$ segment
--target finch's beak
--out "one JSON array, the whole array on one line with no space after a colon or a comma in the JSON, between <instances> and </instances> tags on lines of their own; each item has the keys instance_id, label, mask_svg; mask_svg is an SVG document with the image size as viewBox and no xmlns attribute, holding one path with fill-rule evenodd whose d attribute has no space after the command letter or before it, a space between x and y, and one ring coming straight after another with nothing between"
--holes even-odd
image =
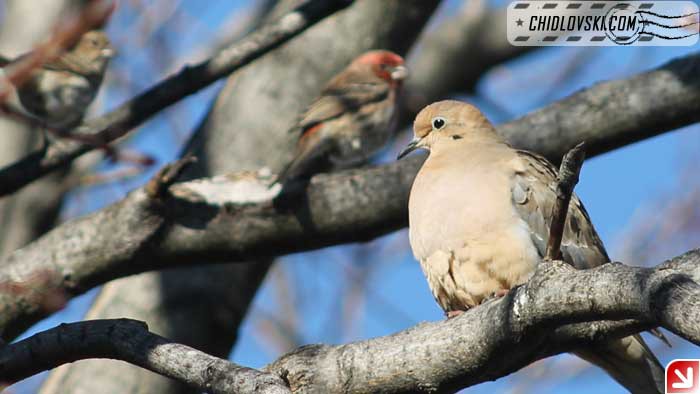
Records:
<instances>
[{"instance_id":1,"label":"finch's beak","mask_svg":"<svg viewBox=\"0 0 700 394\"><path fill-rule=\"evenodd\" d=\"M398 154L397 159L398 160L399 160L410 153L419 148L420 148L419 143L421 142L421 138L415 137L409 143L404 150L403 150Z\"/></svg>"},{"instance_id":2,"label":"finch's beak","mask_svg":"<svg viewBox=\"0 0 700 394\"><path fill-rule=\"evenodd\" d=\"M100 55L104 58L109 59L113 58L116 54L116 50L114 48L108 47L107 48L103 48L100 52Z\"/></svg>"},{"instance_id":3,"label":"finch's beak","mask_svg":"<svg viewBox=\"0 0 700 394\"><path fill-rule=\"evenodd\" d=\"M405 79L409 76L408 70L405 66L401 65L392 68L390 75L392 79L393 80L397 81L401 81Z\"/></svg>"}]
</instances>

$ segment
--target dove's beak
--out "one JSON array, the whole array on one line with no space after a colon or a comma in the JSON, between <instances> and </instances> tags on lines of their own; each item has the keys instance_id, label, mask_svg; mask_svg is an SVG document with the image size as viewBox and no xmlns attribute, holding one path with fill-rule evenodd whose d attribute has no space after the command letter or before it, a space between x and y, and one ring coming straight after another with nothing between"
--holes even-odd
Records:
<instances>
[{"instance_id":1,"label":"dove's beak","mask_svg":"<svg viewBox=\"0 0 700 394\"><path fill-rule=\"evenodd\" d=\"M397 157L397 160L399 160L410 153L419 148L420 148L420 145L421 139L417 137L414 137L409 143L405 148L405 149L400 152Z\"/></svg>"}]
</instances>

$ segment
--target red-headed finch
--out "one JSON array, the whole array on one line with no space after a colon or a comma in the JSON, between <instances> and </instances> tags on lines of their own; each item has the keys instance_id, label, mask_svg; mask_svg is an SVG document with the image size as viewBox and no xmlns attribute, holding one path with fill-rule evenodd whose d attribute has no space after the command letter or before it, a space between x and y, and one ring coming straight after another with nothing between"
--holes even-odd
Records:
<instances>
[{"instance_id":1,"label":"red-headed finch","mask_svg":"<svg viewBox=\"0 0 700 394\"><path fill-rule=\"evenodd\" d=\"M367 161L386 144L393 132L398 91L407 74L403 58L393 52L382 50L373 50L365 53L357 58L325 86L320 95L303 114L291 131L300 133L294 157L290 163L278 176L278 182L284 184L291 180L307 178L317 173L331 170L359 165Z\"/></svg>"},{"instance_id":2,"label":"red-headed finch","mask_svg":"<svg viewBox=\"0 0 700 394\"><path fill-rule=\"evenodd\" d=\"M49 128L60 131L65 131L79 125L89 105L95 98L110 59L115 54L107 36L102 31L94 30L82 35L74 46L63 53L58 57L31 71L31 75L10 93L3 104L10 111L37 119ZM28 55L24 55L12 60L0 58L0 64L3 68L10 67L17 61Z\"/></svg>"}]
</instances>

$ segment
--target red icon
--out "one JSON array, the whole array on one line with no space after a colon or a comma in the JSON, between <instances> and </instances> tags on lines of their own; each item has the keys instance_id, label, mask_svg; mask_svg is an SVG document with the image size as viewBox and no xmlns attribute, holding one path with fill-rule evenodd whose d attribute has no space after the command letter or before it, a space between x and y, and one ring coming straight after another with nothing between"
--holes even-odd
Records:
<instances>
[{"instance_id":1,"label":"red icon","mask_svg":"<svg viewBox=\"0 0 700 394\"><path fill-rule=\"evenodd\" d=\"M667 365L665 374L666 378L666 384L665 386L666 394L686 394L691 393L700 394L700 359L677 359L672 361Z\"/></svg>"}]
</instances>

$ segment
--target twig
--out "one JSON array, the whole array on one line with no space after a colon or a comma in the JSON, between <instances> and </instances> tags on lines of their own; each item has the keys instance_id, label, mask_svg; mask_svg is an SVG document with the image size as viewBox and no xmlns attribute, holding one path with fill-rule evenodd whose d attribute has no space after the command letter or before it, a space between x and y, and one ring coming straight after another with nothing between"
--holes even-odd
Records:
<instances>
[{"instance_id":1,"label":"twig","mask_svg":"<svg viewBox=\"0 0 700 394\"><path fill-rule=\"evenodd\" d=\"M145 169L139 166L128 166L126 167L121 167L111 171L99 173L93 173L77 177L75 181L70 182L68 186L72 188L74 186L87 187L94 186L127 180L143 174Z\"/></svg>"},{"instance_id":2,"label":"twig","mask_svg":"<svg viewBox=\"0 0 700 394\"><path fill-rule=\"evenodd\" d=\"M131 130L162 110L251 62L297 35L328 15L349 5L352 0L325 0L323 1L309 1L272 23L263 26L236 43L224 49L208 60L193 66L186 66L178 73L169 77L105 115L88 121L74 130L71 135L89 135L92 143L82 143L75 141L64 141L53 143L46 150L35 152L0 170L0 196L12 193L49 172L66 165L76 158L100 145L104 145L124 136Z\"/></svg>"},{"instance_id":3,"label":"twig","mask_svg":"<svg viewBox=\"0 0 700 394\"><path fill-rule=\"evenodd\" d=\"M128 319L106 319L64 324L0 348L0 381L7 385L41 372L74 361L92 358L106 358L122 360L149 370L185 383L201 391L213 393L290 393L289 389L281 378L275 375L244 367L210 355L185 345L174 343L149 331L147 326L144 322Z\"/></svg>"},{"instance_id":4,"label":"twig","mask_svg":"<svg viewBox=\"0 0 700 394\"><path fill-rule=\"evenodd\" d=\"M578 182L579 178L579 174L585 158L584 142L581 142L565 154L562 161L557 178L555 187L557 199L552 210L552 221L550 225L550 231L546 249L545 260L549 261L562 258L560 249L570 200L575 186Z\"/></svg>"},{"instance_id":5,"label":"twig","mask_svg":"<svg viewBox=\"0 0 700 394\"><path fill-rule=\"evenodd\" d=\"M148 196L153 199L161 198L170 186L174 183L185 168L197 161L196 157L187 154L185 157L165 166L149 181L145 187L145 191Z\"/></svg>"}]
</instances>

